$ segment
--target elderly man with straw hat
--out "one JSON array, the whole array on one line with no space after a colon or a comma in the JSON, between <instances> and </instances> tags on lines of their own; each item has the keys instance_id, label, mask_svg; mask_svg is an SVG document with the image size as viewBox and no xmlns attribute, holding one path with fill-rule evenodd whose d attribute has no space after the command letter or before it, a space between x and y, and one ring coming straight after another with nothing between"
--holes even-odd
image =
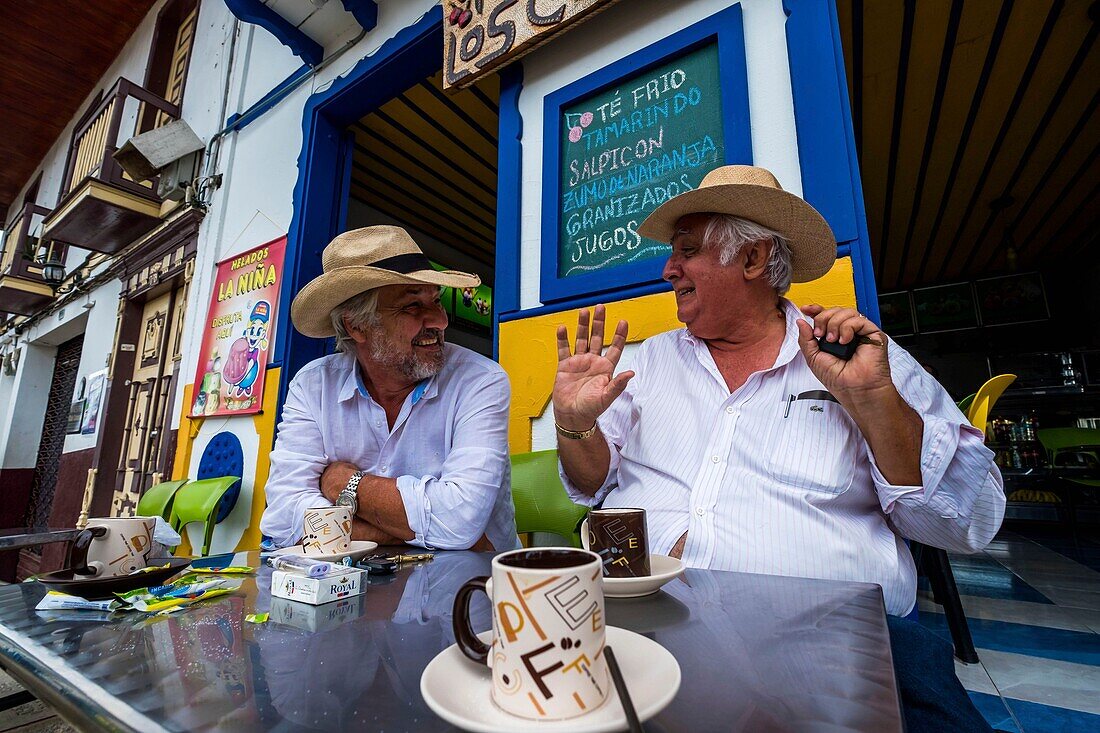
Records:
<instances>
[{"instance_id":1,"label":"elderly man with straw hat","mask_svg":"<svg viewBox=\"0 0 1100 733\"><path fill-rule=\"evenodd\" d=\"M405 229L393 226L373 226L340 234L323 250L323 273L303 287L292 302L291 317L296 328L308 337L335 337L337 353L312 361L295 374L284 404L266 490L268 503L260 530L279 547L296 544L302 535L304 510L328 504L348 505L353 510L353 540L414 544L439 549L513 549L519 546L511 500L507 431L510 390L506 375L495 362L464 348L444 342L448 319L440 302L441 287L478 287L478 276L455 271L436 271Z\"/></svg>"},{"instance_id":2,"label":"elderly man with straw hat","mask_svg":"<svg viewBox=\"0 0 1100 733\"><path fill-rule=\"evenodd\" d=\"M647 509L651 553L680 556L687 566L877 583L883 591L910 730L988 729L952 673L950 647L911 622L895 618L909 614L916 604L916 570L904 537L958 552L977 552L993 538L1004 516L1003 481L980 432L969 425L945 390L912 358L854 308L807 305L799 308L783 297L791 283L818 279L832 268L837 246L825 219L801 198L782 190L772 173L753 166L724 166L708 173L698 188L662 203L637 229L644 236L672 245L662 276L671 284L682 329L649 338L632 355L632 370L614 374L626 342L628 323L620 321L604 354L604 307L580 313L575 348L571 351L564 325L558 328L559 365L552 395L563 479L575 502ZM823 342L846 345L856 341L855 353L846 361L823 350ZM913 700L910 673L916 670L919 689L930 688L939 700Z\"/></svg>"}]
</instances>

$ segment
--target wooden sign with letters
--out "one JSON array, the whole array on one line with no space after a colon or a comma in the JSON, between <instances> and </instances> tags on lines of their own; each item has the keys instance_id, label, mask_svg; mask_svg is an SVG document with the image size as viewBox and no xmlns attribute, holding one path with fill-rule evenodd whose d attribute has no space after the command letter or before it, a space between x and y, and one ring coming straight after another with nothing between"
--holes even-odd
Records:
<instances>
[{"instance_id":1,"label":"wooden sign with letters","mask_svg":"<svg viewBox=\"0 0 1100 733\"><path fill-rule=\"evenodd\" d=\"M616 0L444 0L444 89L467 87L484 74L515 60L539 46L570 26L613 4Z\"/></svg>"}]
</instances>

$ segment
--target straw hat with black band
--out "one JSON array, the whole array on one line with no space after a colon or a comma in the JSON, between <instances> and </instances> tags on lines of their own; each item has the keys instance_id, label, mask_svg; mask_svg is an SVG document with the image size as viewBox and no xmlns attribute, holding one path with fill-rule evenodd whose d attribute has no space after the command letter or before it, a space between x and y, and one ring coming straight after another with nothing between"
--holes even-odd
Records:
<instances>
[{"instance_id":1,"label":"straw hat with black band","mask_svg":"<svg viewBox=\"0 0 1100 733\"><path fill-rule=\"evenodd\" d=\"M783 190L772 172L759 167L743 165L726 165L710 171L696 189L679 194L657 207L642 223L637 230L642 236L662 242L670 242L675 233L678 220L685 215L697 213L711 213L728 214L752 221L775 231L788 240L792 255L792 282L805 282L819 278L830 270L836 255L836 241L828 224L814 208L800 197Z\"/></svg>"},{"instance_id":2,"label":"straw hat with black band","mask_svg":"<svg viewBox=\"0 0 1100 733\"><path fill-rule=\"evenodd\" d=\"M380 225L351 230L335 237L322 252L322 274L305 285L294 298L291 308L291 318L296 329L306 336L320 338L334 336L330 312L343 302L366 291L386 285L430 285L463 288L478 287L481 281L477 275L451 270L439 271L434 269L420 248L404 229L396 226Z\"/></svg>"}]
</instances>

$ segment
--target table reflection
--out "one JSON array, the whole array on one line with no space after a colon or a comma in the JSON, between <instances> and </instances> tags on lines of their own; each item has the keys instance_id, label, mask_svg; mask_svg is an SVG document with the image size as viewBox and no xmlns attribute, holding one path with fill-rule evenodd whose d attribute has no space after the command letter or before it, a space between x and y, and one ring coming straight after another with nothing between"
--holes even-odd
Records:
<instances>
[{"instance_id":1,"label":"table reflection","mask_svg":"<svg viewBox=\"0 0 1100 733\"><path fill-rule=\"evenodd\" d=\"M438 553L433 561L400 571L396 576L372 578L364 595L346 602L313 606L272 598L269 623L255 629L254 635L271 705L281 718L302 727L327 730L382 726L380 721L405 719L410 730L435 717L419 697L420 672L439 652L454 643L451 619L454 594L469 578L488 572L490 558L471 553ZM484 597L474 604L473 618L477 628L487 629L491 626L489 602Z\"/></svg>"},{"instance_id":2,"label":"table reflection","mask_svg":"<svg viewBox=\"0 0 1100 733\"><path fill-rule=\"evenodd\" d=\"M433 561L399 569L395 576L371 578L363 595L316 607L270 597L271 572L253 552L232 562L259 568L234 593L166 616L74 611L34 611L46 588L34 582L0 588L0 663L18 668L32 691L87 727L137 731L452 730L425 705L419 691L421 672L436 655L454 643L451 606L458 588L472 577L490 574L491 555L468 552L439 552ZM607 623L647 635L668 649L682 666L683 682L671 705L645 725L648 731L740 730L749 731L901 730L880 589L872 585L689 569L652 597L606 600ZM476 595L471 610L475 629L491 628L490 605L484 595ZM247 614L269 611L267 623L249 624Z\"/></svg>"}]
</instances>

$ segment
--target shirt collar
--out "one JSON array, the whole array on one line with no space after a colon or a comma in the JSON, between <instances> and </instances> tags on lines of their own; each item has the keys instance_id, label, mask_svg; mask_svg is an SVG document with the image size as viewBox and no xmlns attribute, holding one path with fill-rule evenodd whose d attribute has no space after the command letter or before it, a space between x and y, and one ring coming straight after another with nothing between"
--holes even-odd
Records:
<instances>
[{"instance_id":1,"label":"shirt collar","mask_svg":"<svg viewBox=\"0 0 1100 733\"><path fill-rule=\"evenodd\" d=\"M776 368L788 364L800 350L798 342L798 333L797 320L806 318L792 302L785 298L780 298L780 304L786 320L785 335L775 363L772 368ZM691 334L685 326L680 333L680 338L687 341L696 349L706 348L705 342Z\"/></svg>"},{"instance_id":2,"label":"shirt collar","mask_svg":"<svg viewBox=\"0 0 1100 733\"><path fill-rule=\"evenodd\" d=\"M338 399L342 402L357 396L372 400L362 378L362 371L353 355L349 362L348 374L341 386ZM415 405L420 400L436 396L438 389L437 378L429 377L417 383L411 394L411 405Z\"/></svg>"}]
</instances>

